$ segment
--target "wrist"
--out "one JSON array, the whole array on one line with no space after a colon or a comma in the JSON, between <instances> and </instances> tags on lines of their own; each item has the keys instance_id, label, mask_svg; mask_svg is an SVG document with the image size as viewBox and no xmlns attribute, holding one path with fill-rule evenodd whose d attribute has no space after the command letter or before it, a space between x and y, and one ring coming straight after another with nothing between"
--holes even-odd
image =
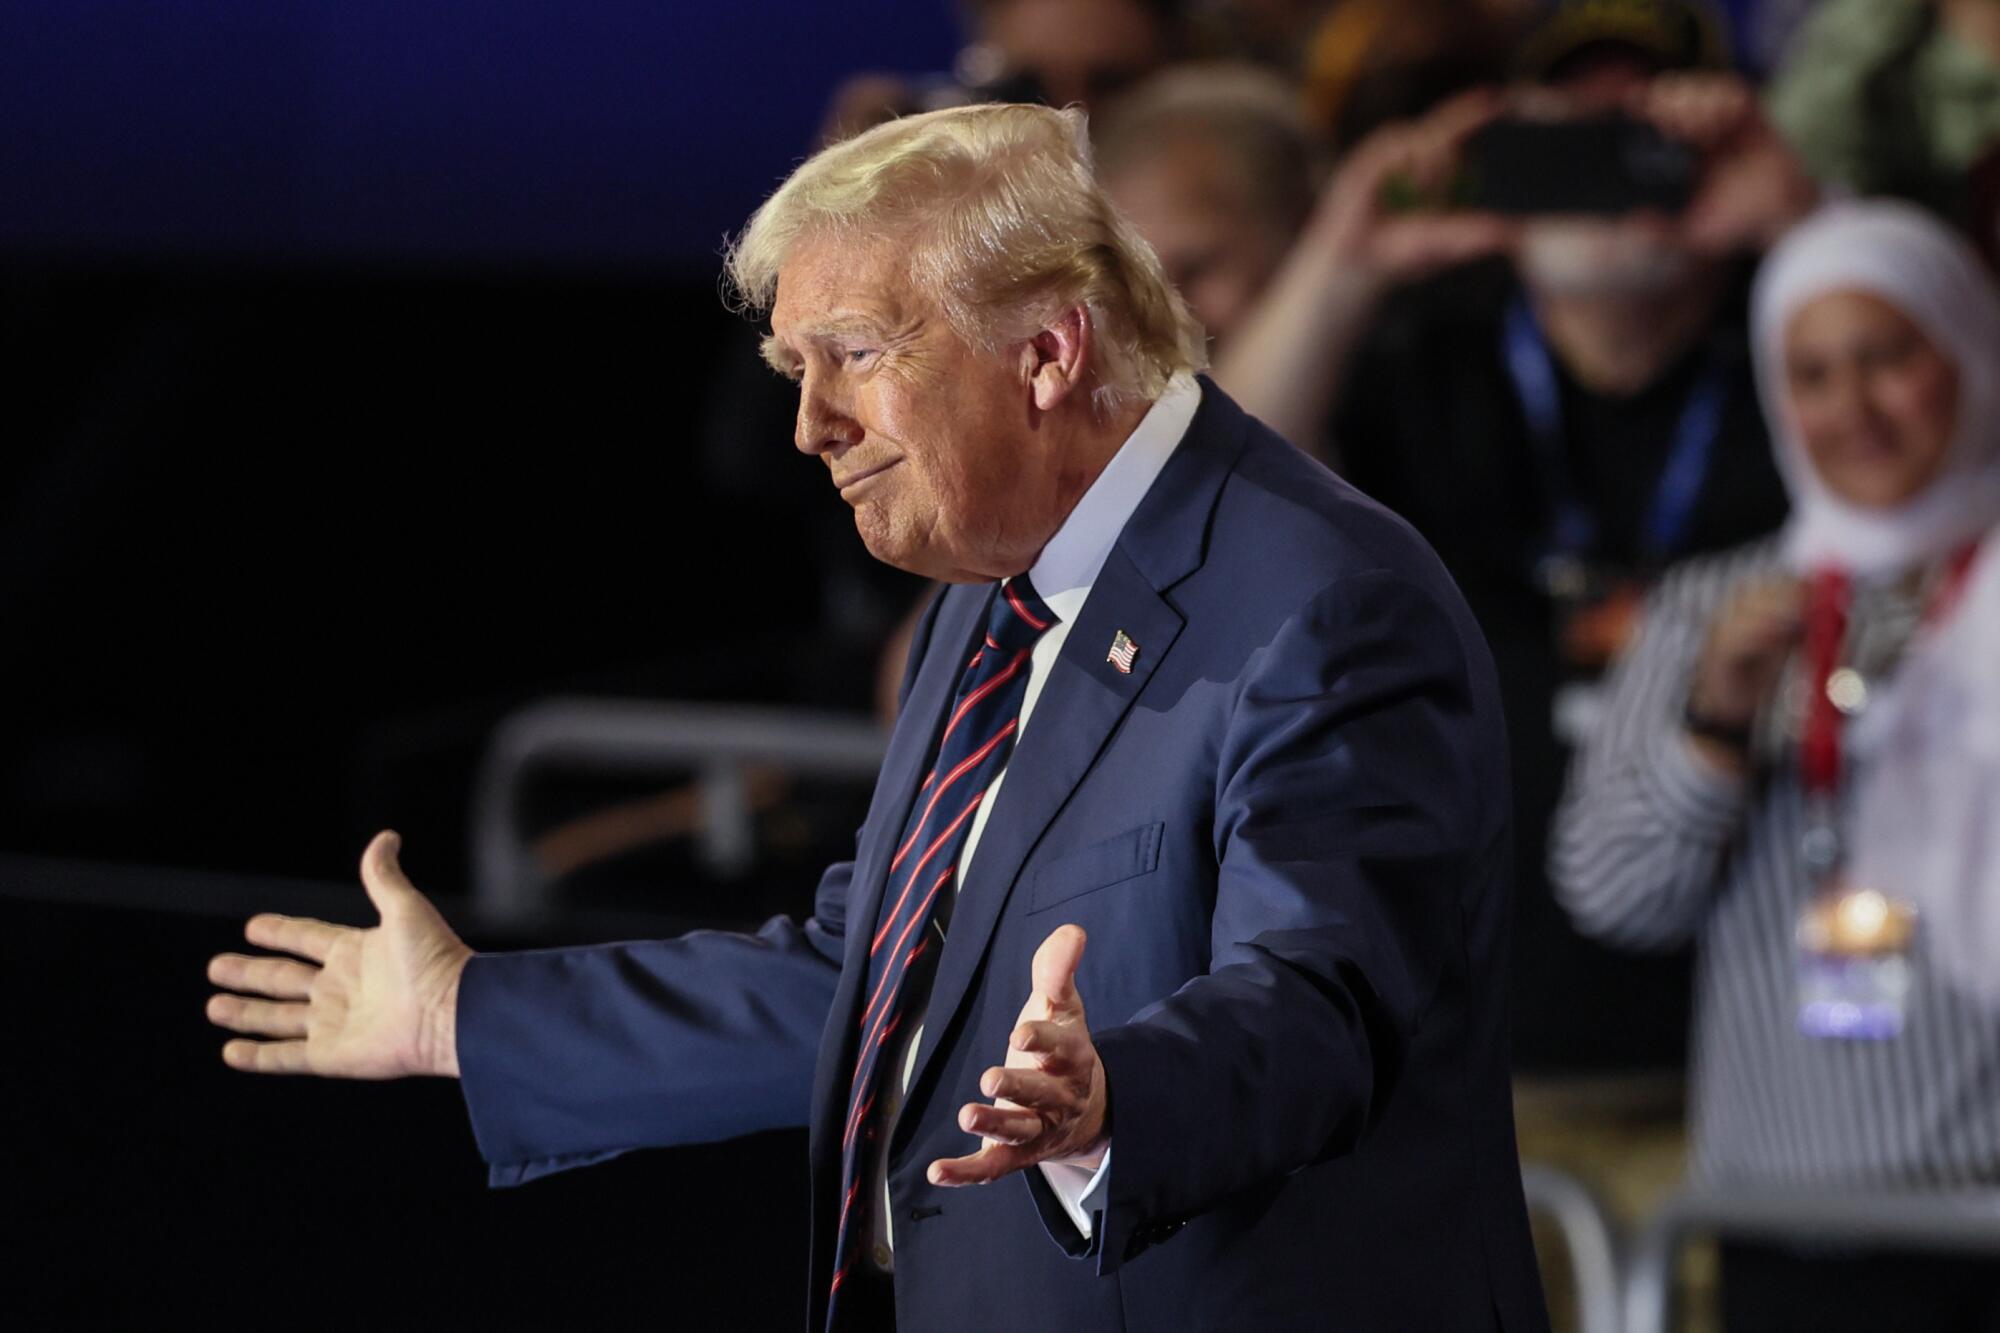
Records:
<instances>
[{"instance_id":1,"label":"wrist","mask_svg":"<svg viewBox=\"0 0 2000 1333\"><path fill-rule=\"evenodd\" d=\"M1314 286L1330 299L1344 301L1379 299L1393 283L1392 277L1368 255L1367 223L1358 221L1347 208L1322 208L1308 223L1308 234L1295 249L1295 253L1310 260L1312 272L1293 276L1311 277Z\"/></svg>"},{"instance_id":2,"label":"wrist","mask_svg":"<svg viewBox=\"0 0 2000 1333\"><path fill-rule=\"evenodd\" d=\"M1108 1138L1101 1138L1094 1147L1088 1150L1049 1159L1052 1163L1073 1166L1086 1170L1095 1171L1101 1166L1109 1150L1110 1142Z\"/></svg>"},{"instance_id":3,"label":"wrist","mask_svg":"<svg viewBox=\"0 0 2000 1333\"><path fill-rule=\"evenodd\" d=\"M1749 769L1748 752L1691 732L1683 732L1683 739L1689 752L1700 767L1715 778L1739 783L1747 777Z\"/></svg>"},{"instance_id":4,"label":"wrist","mask_svg":"<svg viewBox=\"0 0 2000 1333\"><path fill-rule=\"evenodd\" d=\"M1753 719L1715 709L1691 694L1683 707L1680 722L1681 730L1690 750L1705 768L1720 777L1739 779L1747 774L1753 741Z\"/></svg>"},{"instance_id":5,"label":"wrist","mask_svg":"<svg viewBox=\"0 0 2000 1333\"><path fill-rule=\"evenodd\" d=\"M1753 738L1752 719L1729 710L1717 710L1691 696L1682 709L1681 727L1691 736L1746 755L1751 747Z\"/></svg>"},{"instance_id":6,"label":"wrist","mask_svg":"<svg viewBox=\"0 0 2000 1333\"><path fill-rule=\"evenodd\" d=\"M1395 278L1380 267L1358 258L1338 257L1320 287L1328 304L1350 317L1365 318L1384 299L1395 284Z\"/></svg>"},{"instance_id":7,"label":"wrist","mask_svg":"<svg viewBox=\"0 0 2000 1333\"><path fill-rule=\"evenodd\" d=\"M473 955L473 950L466 949L441 965L442 973L435 995L421 1025L419 1068L423 1074L451 1078L460 1077L456 1045L456 1012L464 969Z\"/></svg>"}]
</instances>

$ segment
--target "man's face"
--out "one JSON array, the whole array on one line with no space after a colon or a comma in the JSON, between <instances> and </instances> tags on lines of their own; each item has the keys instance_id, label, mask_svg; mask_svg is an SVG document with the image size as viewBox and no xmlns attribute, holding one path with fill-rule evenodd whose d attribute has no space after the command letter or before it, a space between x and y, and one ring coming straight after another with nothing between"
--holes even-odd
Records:
<instances>
[{"instance_id":1,"label":"man's face","mask_svg":"<svg viewBox=\"0 0 2000 1333\"><path fill-rule=\"evenodd\" d=\"M795 243L780 272L765 355L800 386L795 447L825 462L871 554L889 564L934 579L965 583L1014 575L1028 568L1065 516L1075 469L1035 406L1030 381L1036 354L1028 342L988 352L968 344L910 278L908 246L808 236Z\"/></svg>"}]
</instances>

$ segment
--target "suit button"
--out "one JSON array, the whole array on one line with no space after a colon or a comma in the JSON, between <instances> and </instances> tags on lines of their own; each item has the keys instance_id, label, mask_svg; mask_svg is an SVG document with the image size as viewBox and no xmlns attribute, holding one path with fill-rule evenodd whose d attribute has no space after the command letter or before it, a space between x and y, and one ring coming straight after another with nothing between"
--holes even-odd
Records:
<instances>
[{"instance_id":1,"label":"suit button","mask_svg":"<svg viewBox=\"0 0 2000 1333\"><path fill-rule=\"evenodd\" d=\"M873 1248L872 1256L877 1267L888 1271L893 1257L891 1251L885 1244L878 1243Z\"/></svg>"}]
</instances>

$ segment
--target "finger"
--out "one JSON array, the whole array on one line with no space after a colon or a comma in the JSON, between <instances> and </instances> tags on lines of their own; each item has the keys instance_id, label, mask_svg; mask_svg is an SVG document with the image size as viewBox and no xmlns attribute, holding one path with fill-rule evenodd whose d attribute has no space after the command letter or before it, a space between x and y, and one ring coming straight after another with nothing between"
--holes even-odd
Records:
<instances>
[{"instance_id":1,"label":"finger","mask_svg":"<svg viewBox=\"0 0 2000 1333\"><path fill-rule=\"evenodd\" d=\"M280 999L302 999L308 995L319 969L293 959L257 957L228 953L217 956L210 961L207 975L211 982L230 989Z\"/></svg>"},{"instance_id":2,"label":"finger","mask_svg":"<svg viewBox=\"0 0 2000 1333\"><path fill-rule=\"evenodd\" d=\"M1732 604L1729 613L1731 619L1741 623L1752 623L1764 620L1797 618L1802 612L1802 601L1797 592L1780 588L1754 588L1747 591Z\"/></svg>"},{"instance_id":3,"label":"finger","mask_svg":"<svg viewBox=\"0 0 2000 1333\"><path fill-rule=\"evenodd\" d=\"M1759 661L1789 646L1797 637L1798 627L1787 624L1753 624L1740 626L1728 644L1722 646L1721 659L1739 666Z\"/></svg>"},{"instance_id":4,"label":"finger","mask_svg":"<svg viewBox=\"0 0 2000 1333\"><path fill-rule=\"evenodd\" d=\"M1797 610L1781 607L1746 606L1739 608L1727 623L1728 632L1739 637L1756 637L1786 628L1797 623L1800 618Z\"/></svg>"},{"instance_id":5,"label":"finger","mask_svg":"<svg viewBox=\"0 0 2000 1333\"><path fill-rule=\"evenodd\" d=\"M1795 600L1796 594L1781 587L1764 584L1758 584L1746 589L1736 601L1739 606L1754 608L1784 605Z\"/></svg>"},{"instance_id":6,"label":"finger","mask_svg":"<svg viewBox=\"0 0 2000 1333\"><path fill-rule=\"evenodd\" d=\"M1798 615L1802 608L1799 599L1781 594L1764 594L1747 597L1737 604L1736 613L1746 620L1768 619Z\"/></svg>"},{"instance_id":7,"label":"finger","mask_svg":"<svg viewBox=\"0 0 2000 1333\"><path fill-rule=\"evenodd\" d=\"M1646 122L1665 137L1700 148L1707 148L1699 133L1700 126L1690 118L1688 99L1680 89L1642 88L1634 92L1625 109L1634 116Z\"/></svg>"},{"instance_id":8,"label":"finger","mask_svg":"<svg viewBox=\"0 0 2000 1333\"><path fill-rule=\"evenodd\" d=\"M1380 137L1359 147L1336 175L1332 187L1334 204L1341 209L1356 209L1372 214L1387 208L1394 198L1392 183L1411 177L1414 159L1409 131L1400 126L1379 132Z\"/></svg>"},{"instance_id":9,"label":"finger","mask_svg":"<svg viewBox=\"0 0 2000 1333\"><path fill-rule=\"evenodd\" d=\"M1775 627L1788 627L1801 623L1803 618L1803 608L1795 602L1773 601L1749 606L1741 613L1744 622L1752 626Z\"/></svg>"},{"instance_id":10,"label":"finger","mask_svg":"<svg viewBox=\"0 0 2000 1333\"><path fill-rule=\"evenodd\" d=\"M306 1034L308 1005L298 1002L277 1002L247 999L232 995L210 996L206 1009L207 1017L214 1024L237 1032L276 1037L302 1037Z\"/></svg>"},{"instance_id":11,"label":"finger","mask_svg":"<svg viewBox=\"0 0 2000 1333\"><path fill-rule=\"evenodd\" d=\"M1421 145L1409 173L1413 184L1421 196L1433 208L1444 207L1445 199L1457 169L1456 155L1451 144L1441 143Z\"/></svg>"},{"instance_id":12,"label":"finger","mask_svg":"<svg viewBox=\"0 0 2000 1333\"><path fill-rule=\"evenodd\" d=\"M1800 580L1779 580L1757 584L1756 595L1767 604L1792 609L1799 608L1803 603L1806 588Z\"/></svg>"},{"instance_id":13,"label":"finger","mask_svg":"<svg viewBox=\"0 0 2000 1333\"><path fill-rule=\"evenodd\" d=\"M338 940L351 929L308 918L299 918L273 914L259 914L246 923L245 936L253 944L308 958L315 962L323 962Z\"/></svg>"},{"instance_id":14,"label":"finger","mask_svg":"<svg viewBox=\"0 0 2000 1333\"><path fill-rule=\"evenodd\" d=\"M1031 967L1034 994L1042 998L1053 1011L1081 1004L1074 983L1075 974L1080 964L1087 940L1085 931L1078 925L1064 924L1045 939L1036 952Z\"/></svg>"},{"instance_id":15,"label":"finger","mask_svg":"<svg viewBox=\"0 0 2000 1333\"><path fill-rule=\"evenodd\" d=\"M1505 91L1504 113L1510 118L1545 123L1574 118L1579 112L1578 99L1571 91L1549 85L1516 83L1511 85Z\"/></svg>"},{"instance_id":16,"label":"finger","mask_svg":"<svg viewBox=\"0 0 2000 1333\"><path fill-rule=\"evenodd\" d=\"M1748 101L1747 88L1731 76L1690 74L1676 78L1662 77L1635 92L1634 111L1666 134L1703 148L1713 148L1738 127L1745 117Z\"/></svg>"},{"instance_id":17,"label":"finger","mask_svg":"<svg viewBox=\"0 0 2000 1333\"><path fill-rule=\"evenodd\" d=\"M303 1040L265 1042L237 1039L226 1043L223 1048L223 1060L232 1068L247 1072L286 1074L309 1073Z\"/></svg>"},{"instance_id":18,"label":"finger","mask_svg":"<svg viewBox=\"0 0 2000 1333\"><path fill-rule=\"evenodd\" d=\"M1002 1143L1016 1146L1027 1143L1038 1137L1048 1128L1040 1115L1028 1110L993 1106L979 1103L969 1103L962 1107L959 1117L959 1125L965 1132Z\"/></svg>"},{"instance_id":19,"label":"finger","mask_svg":"<svg viewBox=\"0 0 2000 1333\"><path fill-rule=\"evenodd\" d=\"M383 830L373 838L364 852L361 863L361 880L370 900L385 919L393 912L406 906L412 897L420 897L419 892L403 872L399 862L401 843L400 835L392 830Z\"/></svg>"},{"instance_id":20,"label":"finger","mask_svg":"<svg viewBox=\"0 0 2000 1333\"><path fill-rule=\"evenodd\" d=\"M979 1083L982 1094L990 1098L1007 1100L1019 1106L1068 1115L1076 1109L1078 1100L1074 1084L1065 1077L1033 1069L996 1067L987 1071Z\"/></svg>"},{"instance_id":21,"label":"finger","mask_svg":"<svg viewBox=\"0 0 2000 1333\"><path fill-rule=\"evenodd\" d=\"M1070 1054L1078 1043L1079 1033L1074 1025L1043 1021L1027 1021L1019 1024L1010 1035L1009 1045L1012 1050L1039 1055Z\"/></svg>"},{"instance_id":22,"label":"finger","mask_svg":"<svg viewBox=\"0 0 2000 1333\"><path fill-rule=\"evenodd\" d=\"M1506 99L1498 88L1483 85L1462 91L1444 100L1423 117L1422 128L1434 143L1455 145L1501 115L1506 108Z\"/></svg>"},{"instance_id":23,"label":"finger","mask_svg":"<svg viewBox=\"0 0 2000 1333\"><path fill-rule=\"evenodd\" d=\"M935 1186L952 1187L988 1183L1029 1165L1038 1159L1031 1149L1004 1144L988 1144L975 1154L959 1158L934 1160L927 1169L927 1179Z\"/></svg>"},{"instance_id":24,"label":"finger","mask_svg":"<svg viewBox=\"0 0 2000 1333\"><path fill-rule=\"evenodd\" d=\"M1335 178L1363 179L1380 177L1408 159L1413 136L1408 127L1398 124L1390 124L1374 131L1351 150Z\"/></svg>"}]
</instances>

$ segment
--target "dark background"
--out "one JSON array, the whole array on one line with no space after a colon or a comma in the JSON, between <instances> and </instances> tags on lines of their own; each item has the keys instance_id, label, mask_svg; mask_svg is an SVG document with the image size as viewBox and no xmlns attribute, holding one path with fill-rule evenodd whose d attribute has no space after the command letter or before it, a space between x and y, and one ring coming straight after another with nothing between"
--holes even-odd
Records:
<instances>
[{"instance_id":1,"label":"dark background","mask_svg":"<svg viewBox=\"0 0 2000 1333\"><path fill-rule=\"evenodd\" d=\"M717 412L716 386L742 384L757 333L718 299L719 245L811 144L824 95L853 69L940 70L957 40L944 3L452 3L7 2L0 5L0 711L0 974L15 1055L6 1085L17 1158L0 1210L16 1239L0 1272L0 1310L48 1321L279 1318L317 1325L648 1323L693 1327L788 1326L804 1294L803 1143L794 1134L652 1154L515 1191L487 1192L455 1087L254 1080L221 1067L202 968L260 908L363 920L354 861L375 828L400 828L412 877L463 923L469 780L494 721L543 695L591 693L867 708L866 662L814 669L838 499L790 448L782 406ZM525 934L466 928L477 947L577 941L733 923L810 901L804 865L733 893L646 872Z\"/></svg>"}]
</instances>

